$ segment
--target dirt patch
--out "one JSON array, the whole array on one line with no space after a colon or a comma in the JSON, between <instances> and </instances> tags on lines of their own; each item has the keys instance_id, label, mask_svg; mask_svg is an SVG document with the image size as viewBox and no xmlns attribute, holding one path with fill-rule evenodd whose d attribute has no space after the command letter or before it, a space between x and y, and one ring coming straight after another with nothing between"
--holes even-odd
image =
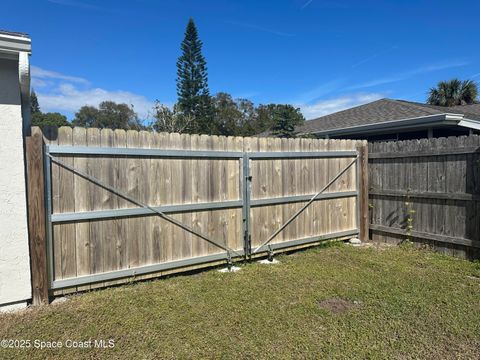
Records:
<instances>
[{"instance_id":1,"label":"dirt patch","mask_svg":"<svg viewBox=\"0 0 480 360\"><path fill-rule=\"evenodd\" d=\"M331 298L329 299L321 300L318 301L318 305L322 308L331 312L332 313L336 314L345 312L360 305L360 301L353 301L340 298Z\"/></svg>"}]
</instances>

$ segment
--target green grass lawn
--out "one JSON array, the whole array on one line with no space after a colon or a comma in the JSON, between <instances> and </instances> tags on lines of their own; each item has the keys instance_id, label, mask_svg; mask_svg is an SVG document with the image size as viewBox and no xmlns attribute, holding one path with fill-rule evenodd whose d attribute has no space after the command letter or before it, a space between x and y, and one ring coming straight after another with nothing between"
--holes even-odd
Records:
<instances>
[{"instance_id":1,"label":"green grass lawn","mask_svg":"<svg viewBox=\"0 0 480 360\"><path fill-rule=\"evenodd\" d=\"M331 246L276 257L282 263L275 265L246 264L238 273L222 273L212 270L193 275L175 277L96 291L71 297L69 301L56 305L9 315L0 315L0 339L23 339L53 341L100 339L114 339L115 347L106 349L90 349L22 350L0 349L0 358L126 358L130 359L179 358L223 358L228 359L251 358L309 358L438 359L461 358L480 358L480 264L406 247L393 247L384 249Z\"/></svg>"}]
</instances>

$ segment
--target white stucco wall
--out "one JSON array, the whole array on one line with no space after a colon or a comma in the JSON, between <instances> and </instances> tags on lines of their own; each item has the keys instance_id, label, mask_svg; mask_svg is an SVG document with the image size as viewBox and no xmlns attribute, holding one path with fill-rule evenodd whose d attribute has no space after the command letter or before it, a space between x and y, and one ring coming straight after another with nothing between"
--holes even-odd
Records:
<instances>
[{"instance_id":1,"label":"white stucco wall","mask_svg":"<svg viewBox=\"0 0 480 360\"><path fill-rule=\"evenodd\" d=\"M0 59L0 311L2 305L23 302L31 297L30 266L27 225L25 176L24 169L22 123L19 77L18 72L18 60Z\"/></svg>"}]
</instances>

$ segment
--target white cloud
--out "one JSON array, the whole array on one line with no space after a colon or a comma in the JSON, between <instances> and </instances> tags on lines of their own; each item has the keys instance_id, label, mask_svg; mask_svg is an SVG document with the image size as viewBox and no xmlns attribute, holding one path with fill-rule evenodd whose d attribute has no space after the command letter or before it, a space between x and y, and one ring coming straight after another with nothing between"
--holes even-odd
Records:
<instances>
[{"instance_id":1,"label":"white cloud","mask_svg":"<svg viewBox=\"0 0 480 360\"><path fill-rule=\"evenodd\" d=\"M127 91L119 90L109 90L92 87L88 80L80 77L67 75L35 66L31 66L32 80L32 86L36 91L42 111L47 112L61 112L71 116L84 105L97 106L103 101L109 100L119 103L125 103L129 105L133 105L134 109L141 119L147 119L151 113L154 104L155 103L144 96Z\"/></svg>"},{"instance_id":2,"label":"white cloud","mask_svg":"<svg viewBox=\"0 0 480 360\"><path fill-rule=\"evenodd\" d=\"M70 82L86 84L90 82L83 78L74 76L70 76L66 75L53 71L48 70L32 65L31 68L31 76L34 81L40 79L51 79L62 80Z\"/></svg>"},{"instance_id":3,"label":"white cloud","mask_svg":"<svg viewBox=\"0 0 480 360\"><path fill-rule=\"evenodd\" d=\"M74 113L81 107L85 105L96 106L103 101L110 100L119 103L124 103L133 105L134 109L139 115L143 119L147 118L152 109L154 103L143 96L126 91L117 90L113 91L109 91L101 88L91 88L83 90L72 84L65 83L60 85L52 91L48 92L41 91L37 92L39 102L43 111L65 111L70 113Z\"/></svg>"},{"instance_id":4,"label":"white cloud","mask_svg":"<svg viewBox=\"0 0 480 360\"><path fill-rule=\"evenodd\" d=\"M31 84L33 89L38 88L45 87L49 85L49 81L43 80L45 79L36 78L32 77L34 78L31 78Z\"/></svg>"},{"instance_id":5,"label":"white cloud","mask_svg":"<svg viewBox=\"0 0 480 360\"><path fill-rule=\"evenodd\" d=\"M308 120L320 117L329 114L374 101L385 97L385 95L380 93L362 93L360 94L345 95L343 96L326 100L322 100L312 104L301 104L297 105L301 110L306 119Z\"/></svg>"}]
</instances>

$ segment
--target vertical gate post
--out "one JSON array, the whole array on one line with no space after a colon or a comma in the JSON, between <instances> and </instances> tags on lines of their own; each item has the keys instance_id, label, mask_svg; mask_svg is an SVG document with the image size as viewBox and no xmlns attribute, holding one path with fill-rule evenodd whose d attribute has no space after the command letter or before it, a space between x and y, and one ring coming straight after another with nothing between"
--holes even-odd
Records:
<instances>
[{"instance_id":1,"label":"vertical gate post","mask_svg":"<svg viewBox=\"0 0 480 360\"><path fill-rule=\"evenodd\" d=\"M357 150L359 155L358 159L359 179L358 189L359 195L358 199L359 203L359 222L358 226L359 230L359 239L362 241L369 241L369 219L368 212L369 210L368 201L368 145L365 141L363 144L357 146Z\"/></svg>"},{"instance_id":2,"label":"vertical gate post","mask_svg":"<svg viewBox=\"0 0 480 360\"><path fill-rule=\"evenodd\" d=\"M242 184L243 188L243 228L244 246L245 258L249 258L251 251L251 242L250 219L250 210L251 182L249 158L248 153L245 152L243 156L243 180Z\"/></svg>"},{"instance_id":3,"label":"vertical gate post","mask_svg":"<svg viewBox=\"0 0 480 360\"><path fill-rule=\"evenodd\" d=\"M40 128L32 128L32 135L26 138L27 185L28 207L28 219L29 241L31 268L31 276L33 305L40 305L44 303L48 303L48 279L47 264L45 203L43 155L43 137Z\"/></svg>"}]
</instances>

